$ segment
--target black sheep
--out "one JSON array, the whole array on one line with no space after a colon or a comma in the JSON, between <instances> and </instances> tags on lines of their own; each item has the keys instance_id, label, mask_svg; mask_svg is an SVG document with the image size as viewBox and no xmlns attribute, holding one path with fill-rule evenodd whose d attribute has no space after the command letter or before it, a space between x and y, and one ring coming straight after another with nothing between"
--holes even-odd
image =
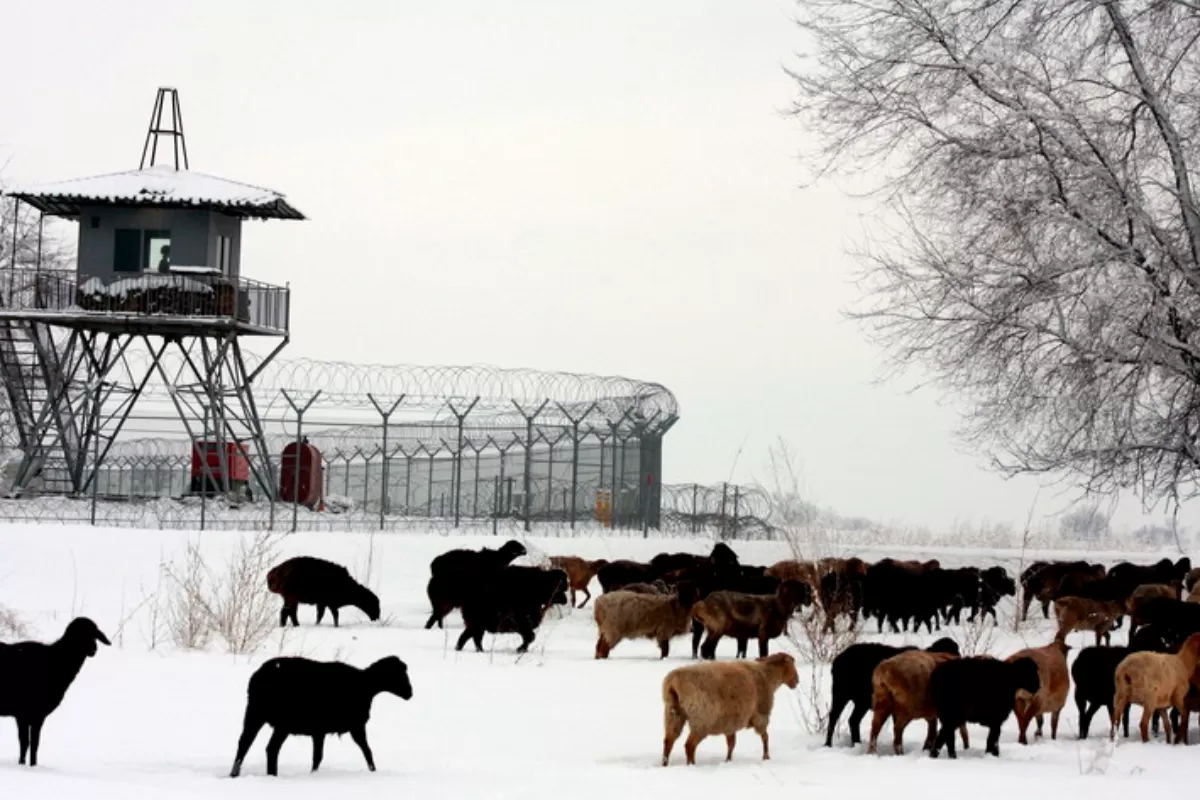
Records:
<instances>
[{"instance_id":1,"label":"black sheep","mask_svg":"<svg viewBox=\"0 0 1200 800\"><path fill-rule=\"evenodd\" d=\"M1106 708L1109 714L1110 724L1114 709L1115 687L1115 672L1120 662L1131 653L1141 651L1168 653L1175 652L1178 648L1172 637L1151 626L1144 626L1134 635L1130 647L1110 647L1092 646L1081 649L1071 667L1072 680L1075 686L1074 697L1079 713L1079 739L1087 739L1091 720L1101 707ZM1129 737L1129 709L1127 706L1122 722L1124 736ZM1156 712L1153 719L1154 729L1157 734L1160 715Z\"/></svg>"},{"instance_id":2,"label":"black sheep","mask_svg":"<svg viewBox=\"0 0 1200 800\"><path fill-rule=\"evenodd\" d=\"M710 565L725 567L737 567L739 563L736 553L726 544L719 541L707 557L689 553L660 553L651 559L650 565L657 573L656 578L668 573L700 566Z\"/></svg>"},{"instance_id":3,"label":"black sheep","mask_svg":"<svg viewBox=\"0 0 1200 800\"><path fill-rule=\"evenodd\" d=\"M440 628L444 627L443 620L454 608L460 608L466 595L491 572L505 567L517 558L526 555L527 549L518 540L509 540L497 549L483 548L479 550L459 549L452 550L435 557L430 564L431 578L427 585L427 594L432 607L432 613L425 625L426 630L432 628L435 624Z\"/></svg>"},{"instance_id":4,"label":"black sheep","mask_svg":"<svg viewBox=\"0 0 1200 800\"><path fill-rule=\"evenodd\" d=\"M1154 597L1141 604L1138 613L1143 625L1138 627L1152 626L1163 635L1181 643L1193 633L1200 632L1200 603L1190 603L1166 597ZM1131 636L1135 633L1131 624Z\"/></svg>"},{"instance_id":5,"label":"black sheep","mask_svg":"<svg viewBox=\"0 0 1200 800\"><path fill-rule=\"evenodd\" d=\"M937 713L939 729L931 754L935 759L944 745L951 759L956 758L954 738L956 730L968 722L978 723L989 729L985 752L998 757L1001 727L1014 708L1016 691L1023 689L1033 694L1041 688L1037 662L1027 657L1008 662L985 656L945 661L934 669L930 679L930 694Z\"/></svg>"},{"instance_id":6,"label":"black sheep","mask_svg":"<svg viewBox=\"0 0 1200 800\"><path fill-rule=\"evenodd\" d=\"M600 583L604 593L618 590L629 584L638 583L651 584L661 577L657 569L645 563L623 559L610 562L597 571L597 578Z\"/></svg>"},{"instance_id":7,"label":"black sheep","mask_svg":"<svg viewBox=\"0 0 1200 800\"><path fill-rule=\"evenodd\" d=\"M345 606L353 606L364 612L372 622L380 619L380 601L372 591L358 583L343 566L326 560L307 556L300 556L288 560L271 569L266 577L269 590L283 597L283 606L280 613L280 625L285 627L289 619L298 628L298 605L303 604L317 605L317 625L323 618L326 608L330 609L335 627L339 627L339 609Z\"/></svg>"},{"instance_id":8,"label":"black sheep","mask_svg":"<svg viewBox=\"0 0 1200 800\"><path fill-rule=\"evenodd\" d=\"M898 647L869 642L852 644L836 656L831 664L832 700L825 746L832 747L833 734L842 711L851 702L854 706L848 724L851 735L851 744L856 745L861 742L860 727L862 719L872 706L872 677L875 667L884 660L903 652L916 649L912 646ZM941 638L932 644L926 651L960 655L959 646L950 638Z\"/></svg>"},{"instance_id":9,"label":"black sheep","mask_svg":"<svg viewBox=\"0 0 1200 800\"><path fill-rule=\"evenodd\" d=\"M489 574L464 598L461 610L465 627L456 644L455 650L461 651L468 640L473 640L478 652L483 652L482 639L484 633L519 633L523 642L517 649L517 653L525 653L532 642L546 610L553 604L566 604L569 582L566 572L560 569L546 570L534 567L508 566Z\"/></svg>"},{"instance_id":10,"label":"black sheep","mask_svg":"<svg viewBox=\"0 0 1200 800\"><path fill-rule=\"evenodd\" d=\"M990 613L994 621L998 623L996 607L1002 597L1016 595L1016 583L1004 567L994 566L981 571L980 578L979 603L977 608L973 608L968 622L972 622L976 619L977 613L981 613L985 616Z\"/></svg>"},{"instance_id":11,"label":"black sheep","mask_svg":"<svg viewBox=\"0 0 1200 800\"><path fill-rule=\"evenodd\" d=\"M316 771L322 761L325 735L349 733L362 752L371 772L376 769L366 734L366 726L374 696L386 691L408 701L413 693L406 666L398 657L388 656L375 662L364 670L339 662L320 662L298 657L281 657L268 660L249 679L243 727L230 777L238 777L244 758L261 728L269 723L274 731L266 747L268 775L277 776L279 750L289 735L306 735L313 738L312 771Z\"/></svg>"},{"instance_id":12,"label":"black sheep","mask_svg":"<svg viewBox=\"0 0 1200 800\"><path fill-rule=\"evenodd\" d=\"M94 656L98 652L97 641L107 646L111 643L90 618L78 617L70 622L61 638L51 644L29 641L13 643L0 643L0 673L3 677L3 688L0 692L0 716L14 717L17 723L20 749L19 763L24 765L28 754L30 766L36 766L41 732L45 719L61 704L67 690L79 672L86 659Z\"/></svg>"}]
</instances>

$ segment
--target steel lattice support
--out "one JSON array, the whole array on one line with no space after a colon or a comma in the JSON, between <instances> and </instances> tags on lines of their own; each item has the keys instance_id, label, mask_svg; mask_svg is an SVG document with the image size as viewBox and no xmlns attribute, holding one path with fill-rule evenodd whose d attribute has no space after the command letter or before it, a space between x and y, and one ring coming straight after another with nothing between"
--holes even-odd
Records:
<instances>
[{"instance_id":1,"label":"steel lattice support","mask_svg":"<svg viewBox=\"0 0 1200 800\"><path fill-rule=\"evenodd\" d=\"M215 442L219 458L215 471L204 457L201 464L204 481L228 493L231 489L225 442L249 443L248 464L254 482L273 504L277 485L274 466L252 389L254 373L249 367L237 333L214 335L173 335L48 328L42 334L32 327L28 334L45 390L32 401L32 425L25 433L26 447L11 490L16 496L31 490L38 477L63 474L62 492L78 496L98 492L98 476L140 398L152 382L163 385L190 440ZM265 359L255 359L258 370L267 365L286 343L286 339ZM128 357L136 343L143 357Z\"/></svg>"}]
</instances>

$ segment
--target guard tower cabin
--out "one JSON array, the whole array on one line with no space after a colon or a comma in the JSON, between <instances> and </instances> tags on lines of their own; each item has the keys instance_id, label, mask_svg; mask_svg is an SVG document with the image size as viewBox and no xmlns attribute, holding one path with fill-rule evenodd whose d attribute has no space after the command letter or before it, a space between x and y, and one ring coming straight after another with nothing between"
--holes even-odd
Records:
<instances>
[{"instance_id":1,"label":"guard tower cabin","mask_svg":"<svg viewBox=\"0 0 1200 800\"><path fill-rule=\"evenodd\" d=\"M18 246L11 247L10 263L0 266L0 366L11 423L23 457L7 488L10 496L46 493L88 495L109 450L144 393L167 397L193 442L214 442L222 462L205 471L228 491L227 445L247 448L255 480L264 488L275 485L241 345L242 337L271 337L269 361L286 345L289 334L289 289L246 279L240 257L243 221L305 218L278 192L189 170L177 90L159 88L138 170L20 188L10 192L16 216L38 214L39 245L34 263L18 263ZM78 222L77 261L74 270L53 269L41 264L40 230L45 216Z\"/></svg>"}]
</instances>

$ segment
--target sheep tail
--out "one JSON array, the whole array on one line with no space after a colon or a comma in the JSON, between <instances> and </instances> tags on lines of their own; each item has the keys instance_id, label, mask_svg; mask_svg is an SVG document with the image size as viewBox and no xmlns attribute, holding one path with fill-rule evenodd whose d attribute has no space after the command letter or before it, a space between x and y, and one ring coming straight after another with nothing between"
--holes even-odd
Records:
<instances>
[{"instance_id":1,"label":"sheep tail","mask_svg":"<svg viewBox=\"0 0 1200 800\"><path fill-rule=\"evenodd\" d=\"M666 686L663 691L664 709L664 715L669 726L673 721L678 722L687 720L685 713L680 703L679 696L674 686Z\"/></svg>"}]
</instances>

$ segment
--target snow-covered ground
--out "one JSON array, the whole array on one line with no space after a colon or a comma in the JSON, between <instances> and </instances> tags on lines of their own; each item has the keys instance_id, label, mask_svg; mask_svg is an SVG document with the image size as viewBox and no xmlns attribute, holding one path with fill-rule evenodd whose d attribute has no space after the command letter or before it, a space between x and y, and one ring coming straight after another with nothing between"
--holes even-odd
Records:
<instances>
[{"instance_id":1,"label":"snow-covered ground","mask_svg":"<svg viewBox=\"0 0 1200 800\"><path fill-rule=\"evenodd\" d=\"M453 652L461 623L456 611L444 631L422 629L428 610L424 592L429 559L450 547L496 545L492 537L301 532L280 537L282 555L311 554L343 562L380 594L384 619L373 625L354 609L345 609L342 628L313 627L314 608L301 607L302 628L275 634L253 657L228 655L215 643L206 651L181 651L155 639L151 595L159 584L160 564L180 557L188 541L198 542L211 566L219 568L237 545L255 534L7 525L0 531L0 603L21 615L37 638L54 639L74 614L91 616L114 642L86 664L61 706L46 722L38 768L18 767L15 725L0 723L0 789L7 797L120 798L312 798L399 797L490 798L734 797L752 793L759 797L921 797L948 789L981 797L1057 796L1085 790L1093 798L1190 786L1200 750L1126 740L1110 746L1103 712L1096 719L1090 741L1077 742L1074 703L1065 711L1059 740L1019 746L1011 717L997 759L982 756L983 730L972 728L974 746L954 762L920 754L925 725L919 721L906 732L907 756L871 756L849 746L844 724L831 751L804 724L812 715L805 699L815 671L803 664L799 691L780 690L771 725L772 761L763 763L756 735L743 732L732 764L723 763L724 744L714 737L700 745L697 767L685 767L680 744L668 769L659 766L662 733L660 684L668 669L690 662L689 642L681 637L664 663L650 641L624 642L607 661L595 661L591 607L546 619L529 654L515 656L516 635L485 639L486 653ZM284 745L278 779L265 776L266 729L255 743L238 780L228 778L244 707L246 682L258 663L282 652L363 665L391 653L408 663L415 696L408 703L387 694L376 699L368 729L379 771L370 774L349 737L329 739L320 773L309 774L310 740L293 737ZM526 539L531 554L648 558L662 549L708 551L711 542L591 537ZM1011 603L1001 608L1001 630L950 626L949 635L980 640L997 656L1051 640L1052 627L1039 616L1013 634ZM733 543L745 563L766 563L791 555L783 543ZM995 563L998 553L945 551L935 553L946 565ZM875 640L927 643L930 635L870 635ZM724 640L717 655L730 658L733 643ZM1010 552L1000 559L1014 572L1017 564ZM1071 640L1076 648L1091 643L1081 634ZM796 652L794 645L781 639L773 646Z\"/></svg>"}]
</instances>

